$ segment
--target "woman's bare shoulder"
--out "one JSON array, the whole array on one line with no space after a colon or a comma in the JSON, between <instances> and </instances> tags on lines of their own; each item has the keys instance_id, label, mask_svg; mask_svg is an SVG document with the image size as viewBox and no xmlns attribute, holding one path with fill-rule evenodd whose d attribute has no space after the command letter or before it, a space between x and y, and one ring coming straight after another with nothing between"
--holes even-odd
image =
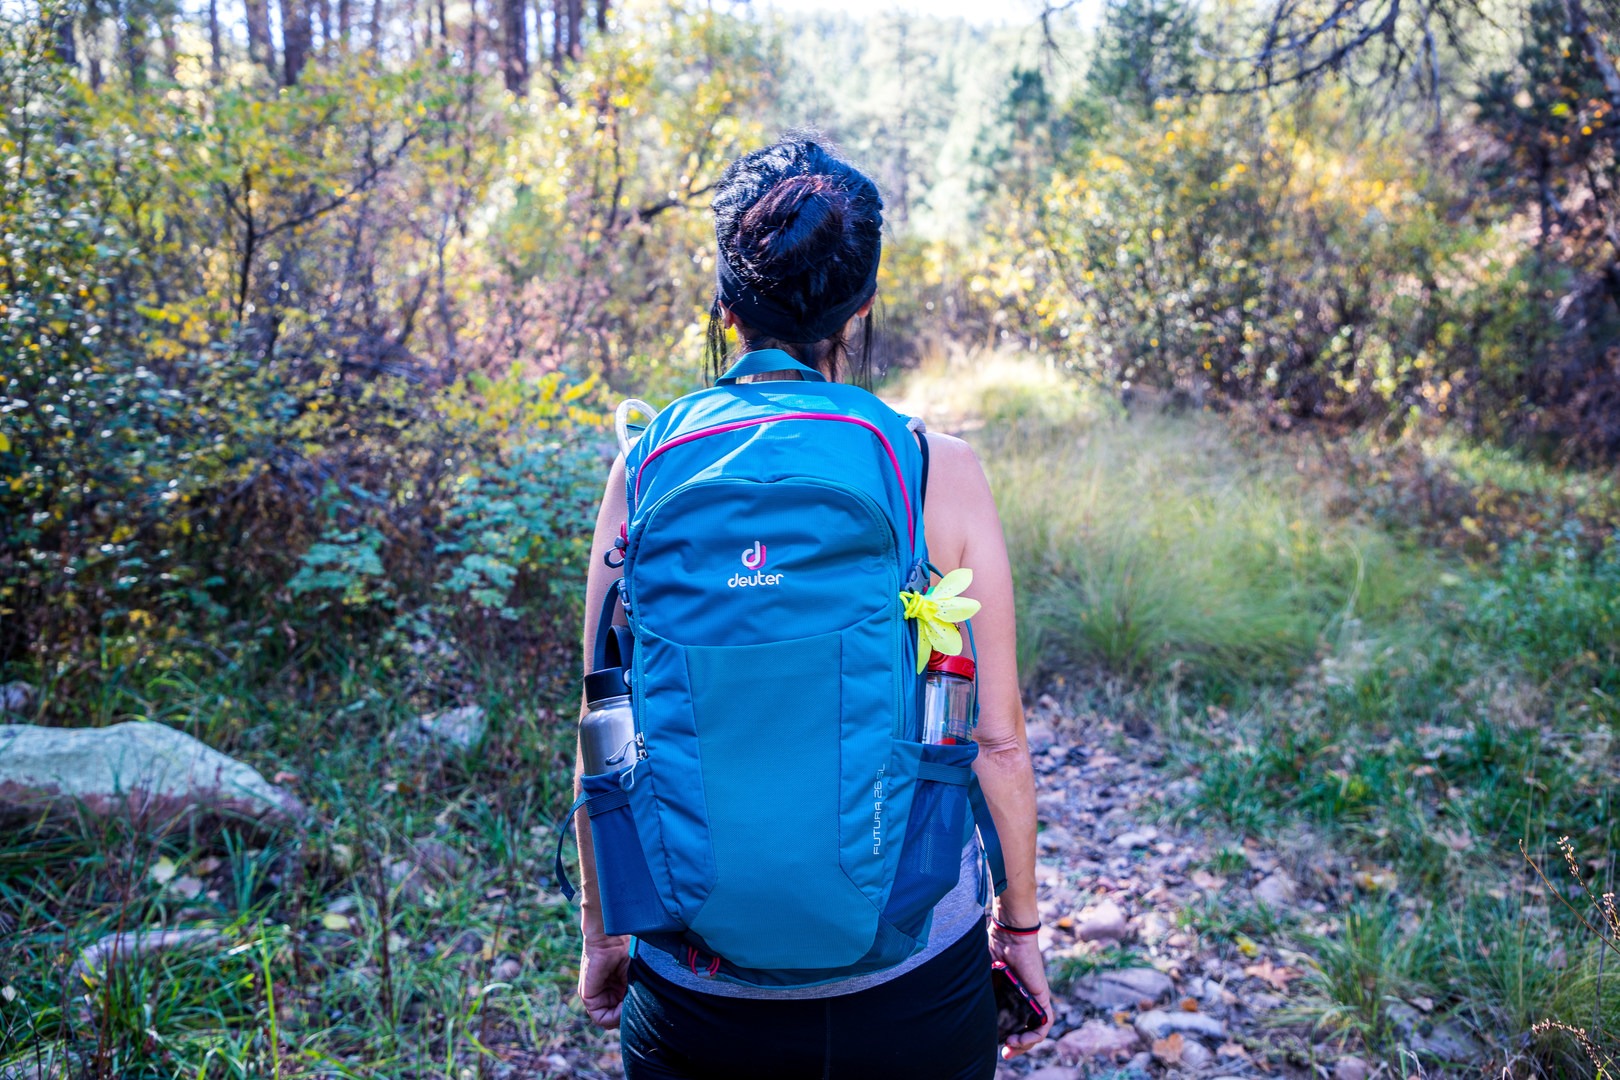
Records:
<instances>
[{"instance_id":1,"label":"woman's bare shoulder","mask_svg":"<svg viewBox=\"0 0 1620 1080\"><path fill-rule=\"evenodd\" d=\"M930 431L926 433L930 458L930 489L937 483L955 489L965 484L984 485L983 468L975 451L967 442L955 436Z\"/></svg>"}]
</instances>

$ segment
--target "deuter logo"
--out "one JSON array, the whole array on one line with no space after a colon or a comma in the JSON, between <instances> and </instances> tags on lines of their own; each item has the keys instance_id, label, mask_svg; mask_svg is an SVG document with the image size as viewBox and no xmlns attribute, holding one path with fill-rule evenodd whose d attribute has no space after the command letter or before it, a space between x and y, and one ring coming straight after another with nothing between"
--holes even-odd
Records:
<instances>
[{"instance_id":1,"label":"deuter logo","mask_svg":"<svg viewBox=\"0 0 1620 1080\"><path fill-rule=\"evenodd\" d=\"M767 549L763 541L756 540L751 548L743 550L741 560L745 568L754 571L752 575L734 574L727 581L728 588L736 588L779 584L784 576L780 573L763 573L767 555Z\"/></svg>"}]
</instances>

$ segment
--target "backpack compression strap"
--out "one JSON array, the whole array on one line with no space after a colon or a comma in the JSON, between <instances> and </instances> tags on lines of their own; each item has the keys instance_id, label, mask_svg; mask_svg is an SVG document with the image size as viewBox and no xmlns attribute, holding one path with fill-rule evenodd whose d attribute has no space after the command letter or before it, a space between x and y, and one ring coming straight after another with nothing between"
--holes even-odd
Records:
<instances>
[{"instance_id":1,"label":"backpack compression strap","mask_svg":"<svg viewBox=\"0 0 1620 1080\"><path fill-rule=\"evenodd\" d=\"M572 902L578 891L568 878L564 856L564 845L577 813L583 806L591 817L628 805L629 797L625 790L615 789L593 796L582 793L574 802L556 827L557 837L554 862L554 874L561 890L566 898Z\"/></svg>"}]
</instances>

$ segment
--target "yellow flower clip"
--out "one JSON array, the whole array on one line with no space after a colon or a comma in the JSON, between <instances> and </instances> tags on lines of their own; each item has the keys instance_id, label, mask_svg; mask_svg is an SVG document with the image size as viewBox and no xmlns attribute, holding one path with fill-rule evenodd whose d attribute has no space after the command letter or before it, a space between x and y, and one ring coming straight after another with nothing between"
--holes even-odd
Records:
<instances>
[{"instance_id":1,"label":"yellow flower clip","mask_svg":"<svg viewBox=\"0 0 1620 1080\"><path fill-rule=\"evenodd\" d=\"M939 582L925 593L904 590L899 595L904 605L905 617L917 620L919 636L917 655L917 673L923 672L932 651L946 655L961 655L964 642L956 624L969 619L980 611L980 601L958 595L972 583L972 571L967 568L959 568L943 576Z\"/></svg>"}]
</instances>

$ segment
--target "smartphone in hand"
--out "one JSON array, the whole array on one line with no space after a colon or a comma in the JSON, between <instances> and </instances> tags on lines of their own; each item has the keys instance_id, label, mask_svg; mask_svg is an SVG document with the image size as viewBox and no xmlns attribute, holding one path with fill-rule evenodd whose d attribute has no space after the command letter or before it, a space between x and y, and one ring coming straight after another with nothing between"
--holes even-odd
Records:
<instances>
[{"instance_id":1,"label":"smartphone in hand","mask_svg":"<svg viewBox=\"0 0 1620 1080\"><path fill-rule=\"evenodd\" d=\"M998 1014L998 1044L1012 1035L1039 1029L1047 1020L1047 1014L1017 976L1004 962L997 960L991 964L991 974Z\"/></svg>"}]
</instances>

